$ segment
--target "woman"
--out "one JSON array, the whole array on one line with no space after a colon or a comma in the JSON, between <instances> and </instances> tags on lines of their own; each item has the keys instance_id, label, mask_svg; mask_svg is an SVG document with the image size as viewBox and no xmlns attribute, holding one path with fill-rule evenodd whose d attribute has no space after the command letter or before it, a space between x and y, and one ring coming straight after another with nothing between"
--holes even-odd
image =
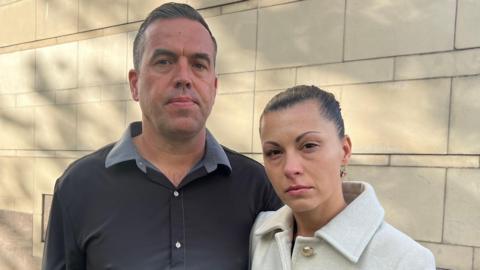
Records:
<instances>
[{"instance_id":1,"label":"woman","mask_svg":"<svg viewBox=\"0 0 480 270\"><path fill-rule=\"evenodd\" d=\"M344 125L339 105L332 94L313 86L298 86L289 89L275 96L267 105L262 114L260 122L260 133L265 167L269 178L277 194L286 206L274 212L266 212L259 215L252 231L251 261L253 270L296 270L319 269L337 270L352 269L384 270L395 269L415 270L435 269L434 258L430 251L418 244L413 240L384 221L384 211L379 203L371 186L363 182L341 182L351 154L352 144L350 138L344 134Z\"/></svg>"}]
</instances>

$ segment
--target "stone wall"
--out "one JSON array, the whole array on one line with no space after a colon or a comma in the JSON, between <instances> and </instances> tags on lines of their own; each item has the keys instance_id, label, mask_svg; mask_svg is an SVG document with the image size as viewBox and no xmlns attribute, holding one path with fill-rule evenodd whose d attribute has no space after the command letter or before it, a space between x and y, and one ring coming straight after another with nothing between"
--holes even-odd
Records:
<instances>
[{"instance_id":1,"label":"stone wall","mask_svg":"<svg viewBox=\"0 0 480 270\"><path fill-rule=\"evenodd\" d=\"M372 0L250 0L246 1L210 0L189 0L207 19L219 44L217 66L219 89L214 109L208 123L209 129L227 146L261 160L258 127L259 113L269 98L278 91L297 84L315 84L332 91L341 102L348 134L352 137L354 154L348 178L372 183L386 209L388 221L434 252L439 267L463 270L480 270L480 127L477 117L480 113L480 0L414 0L394 1ZM23 269L29 254L33 266L42 253L42 194L51 194L55 180L71 161L119 137L128 123L141 118L138 105L130 99L126 73L132 66L132 41L141 21L152 8L166 1L144 0L0 0L0 173L0 209L10 217L0 219L0 233L10 233L17 227L33 226L31 230L22 231L22 241L0 240L0 261L8 269ZM13 217L22 220L31 218L31 225L12 223L11 229L3 229ZM26 251L24 241L32 243L33 249ZM22 256L12 256L12 249Z\"/></svg>"}]
</instances>

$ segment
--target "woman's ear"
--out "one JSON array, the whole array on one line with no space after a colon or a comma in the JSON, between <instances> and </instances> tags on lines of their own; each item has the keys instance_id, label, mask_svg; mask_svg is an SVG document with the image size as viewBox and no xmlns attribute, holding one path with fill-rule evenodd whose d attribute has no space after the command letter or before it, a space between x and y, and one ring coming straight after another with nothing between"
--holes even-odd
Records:
<instances>
[{"instance_id":1,"label":"woman's ear","mask_svg":"<svg viewBox=\"0 0 480 270\"><path fill-rule=\"evenodd\" d=\"M342 163L343 165L347 165L351 156L352 152L352 143L349 136L347 135L345 135L342 142L343 156Z\"/></svg>"}]
</instances>

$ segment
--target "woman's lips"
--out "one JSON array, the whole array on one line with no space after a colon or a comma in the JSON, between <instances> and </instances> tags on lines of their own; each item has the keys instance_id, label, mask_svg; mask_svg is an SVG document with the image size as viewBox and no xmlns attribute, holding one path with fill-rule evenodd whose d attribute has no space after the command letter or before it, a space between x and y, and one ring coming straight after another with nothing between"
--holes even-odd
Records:
<instances>
[{"instance_id":1,"label":"woman's lips","mask_svg":"<svg viewBox=\"0 0 480 270\"><path fill-rule=\"evenodd\" d=\"M304 193L309 191L309 190L313 188L311 186L295 185L291 185L286 191L287 194L294 195L300 195L304 194Z\"/></svg>"}]
</instances>

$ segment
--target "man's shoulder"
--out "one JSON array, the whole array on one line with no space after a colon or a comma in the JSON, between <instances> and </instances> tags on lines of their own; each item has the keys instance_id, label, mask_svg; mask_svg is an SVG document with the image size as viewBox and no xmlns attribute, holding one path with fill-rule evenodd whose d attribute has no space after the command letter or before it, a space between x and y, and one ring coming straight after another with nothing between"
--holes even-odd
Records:
<instances>
[{"instance_id":1,"label":"man's shoulder","mask_svg":"<svg viewBox=\"0 0 480 270\"><path fill-rule=\"evenodd\" d=\"M111 143L93 152L78 159L71 163L60 177L57 182L57 186L61 186L64 182L69 181L76 181L73 179L80 179L78 178L86 179L90 178L96 174L100 173L101 171L105 169L105 161L106 157L112 148L114 144Z\"/></svg>"},{"instance_id":2,"label":"man's shoulder","mask_svg":"<svg viewBox=\"0 0 480 270\"><path fill-rule=\"evenodd\" d=\"M257 169L264 172L264 168L262 164L250 157L240 153L236 151L222 145L222 147L231 163L233 169L235 169L234 167L240 166L244 166L253 169Z\"/></svg>"}]
</instances>

